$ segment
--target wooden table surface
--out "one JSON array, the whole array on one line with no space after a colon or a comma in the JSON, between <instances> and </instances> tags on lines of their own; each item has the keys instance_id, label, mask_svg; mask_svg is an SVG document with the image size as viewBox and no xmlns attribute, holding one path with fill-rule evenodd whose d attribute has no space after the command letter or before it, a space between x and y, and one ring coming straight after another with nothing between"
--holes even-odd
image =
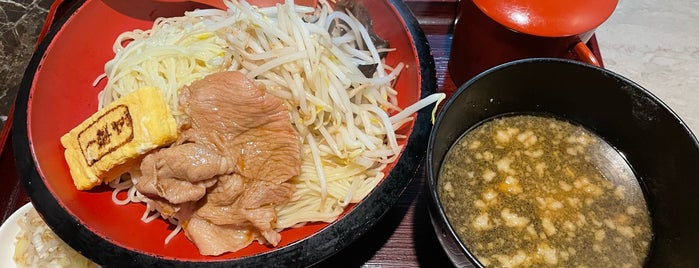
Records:
<instances>
[{"instance_id":1,"label":"wooden table surface","mask_svg":"<svg viewBox=\"0 0 699 268\"><path fill-rule=\"evenodd\" d=\"M418 176L414 178L396 205L386 213L382 219L367 233L344 250L319 264L319 266L366 267L447 267L452 266L437 240L428 215L424 167L421 167ZM409 0L407 3L418 19L429 40L435 62L439 90L454 90L454 85L446 72L451 40L451 29L456 8L456 0ZM14 211L29 200L17 178L10 140L8 140L0 158L0 207L2 211L2 222Z\"/></svg>"}]
</instances>

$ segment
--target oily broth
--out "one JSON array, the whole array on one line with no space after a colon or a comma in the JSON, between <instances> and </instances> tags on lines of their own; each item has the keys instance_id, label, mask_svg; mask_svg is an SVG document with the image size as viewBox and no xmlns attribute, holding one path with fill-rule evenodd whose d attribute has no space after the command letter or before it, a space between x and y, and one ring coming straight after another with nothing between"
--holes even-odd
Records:
<instances>
[{"instance_id":1,"label":"oily broth","mask_svg":"<svg viewBox=\"0 0 699 268\"><path fill-rule=\"evenodd\" d=\"M564 121L543 116L517 115L498 118L488 121L462 136L447 153L439 175L439 196L448 219L461 240L485 266L497 266L616 267L640 267L644 263L652 236L649 213L639 184L630 168L616 150L596 135L583 128Z\"/></svg>"}]
</instances>

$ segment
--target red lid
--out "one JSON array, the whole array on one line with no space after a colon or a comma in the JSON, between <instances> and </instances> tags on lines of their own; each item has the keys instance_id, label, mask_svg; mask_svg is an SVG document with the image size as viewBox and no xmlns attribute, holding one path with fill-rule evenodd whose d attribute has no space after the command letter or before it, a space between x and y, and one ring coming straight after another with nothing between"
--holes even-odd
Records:
<instances>
[{"instance_id":1,"label":"red lid","mask_svg":"<svg viewBox=\"0 0 699 268\"><path fill-rule=\"evenodd\" d=\"M484 13L497 22L513 30L537 36L556 37L570 36L587 32L594 29L601 24L611 15L617 4L618 0L473 0L474 4L480 8Z\"/></svg>"}]
</instances>

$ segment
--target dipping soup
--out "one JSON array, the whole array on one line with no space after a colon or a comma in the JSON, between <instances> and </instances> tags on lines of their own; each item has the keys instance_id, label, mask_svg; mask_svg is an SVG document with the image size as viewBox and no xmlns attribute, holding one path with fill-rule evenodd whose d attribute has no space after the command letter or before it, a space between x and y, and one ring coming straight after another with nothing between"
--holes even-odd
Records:
<instances>
[{"instance_id":1,"label":"dipping soup","mask_svg":"<svg viewBox=\"0 0 699 268\"><path fill-rule=\"evenodd\" d=\"M447 154L439 174L438 193L448 219L461 240L473 253L482 264L489 267L542 266L571 267L639 267L643 265L652 239L651 222L641 187L629 166L617 151L596 135L580 126L547 116L511 115L487 121L461 136Z\"/></svg>"}]
</instances>

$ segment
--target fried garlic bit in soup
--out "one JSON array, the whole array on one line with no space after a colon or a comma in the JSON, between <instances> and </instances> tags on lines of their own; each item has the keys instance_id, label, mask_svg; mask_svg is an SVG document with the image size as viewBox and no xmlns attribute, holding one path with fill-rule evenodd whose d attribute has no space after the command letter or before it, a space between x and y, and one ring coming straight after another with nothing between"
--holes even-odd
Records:
<instances>
[{"instance_id":1,"label":"fried garlic bit in soup","mask_svg":"<svg viewBox=\"0 0 699 268\"><path fill-rule=\"evenodd\" d=\"M612 153L620 159L619 154L600 138L581 127L556 119L540 116L519 115L500 118L488 121L462 136L448 152L439 175L439 195L450 223L466 246L472 251L481 263L489 267L642 267L651 239L650 217L639 185L630 170L624 174L605 167Z\"/></svg>"}]
</instances>

